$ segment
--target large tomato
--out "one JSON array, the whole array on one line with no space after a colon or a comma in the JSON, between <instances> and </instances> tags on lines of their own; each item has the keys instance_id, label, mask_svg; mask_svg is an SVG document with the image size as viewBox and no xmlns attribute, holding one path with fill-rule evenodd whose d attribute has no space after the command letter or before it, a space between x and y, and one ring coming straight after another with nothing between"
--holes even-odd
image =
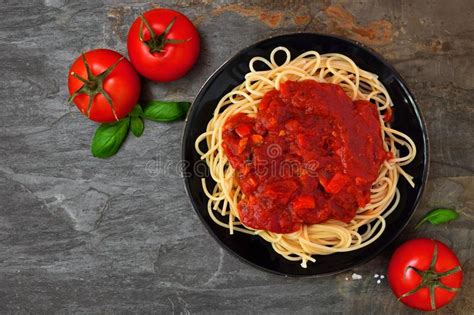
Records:
<instances>
[{"instance_id":1,"label":"large tomato","mask_svg":"<svg viewBox=\"0 0 474 315\"><path fill-rule=\"evenodd\" d=\"M195 27L187 17L180 13L173 10L160 8L151 10L145 13L136 19L129 30L127 44L129 56L132 63L136 70L143 76L154 81L166 82L176 80L184 75L190 70L197 60L200 48L200 40L199 35Z\"/></svg>"},{"instance_id":2,"label":"large tomato","mask_svg":"<svg viewBox=\"0 0 474 315\"><path fill-rule=\"evenodd\" d=\"M116 121L126 116L133 108L136 105L140 95L140 80L138 75L128 60L118 53L114 51L106 49L97 49L85 53L74 61L70 69L68 77L68 85L70 96L70 101L74 102L81 112L93 121L104 123Z\"/></svg>"},{"instance_id":3,"label":"large tomato","mask_svg":"<svg viewBox=\"0 0 474 315\"><path fill-rule=\"evenodd\" d=\"M463 273L458 259L454 253L444 244L438 241L430 239L421 238L408 241L400 246L394 253L390 261L388 269L388 277L391 288L399 300L410 307L422 310L435 310L449 303L455 296L457 292L461 287L463 278Z\"/></svg>"}]
</instances>

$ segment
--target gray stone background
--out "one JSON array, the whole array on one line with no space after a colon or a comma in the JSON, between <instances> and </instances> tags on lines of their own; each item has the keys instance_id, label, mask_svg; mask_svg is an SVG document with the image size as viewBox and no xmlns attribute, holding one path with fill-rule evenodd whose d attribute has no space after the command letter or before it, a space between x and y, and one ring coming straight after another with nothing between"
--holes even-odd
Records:
<instances>
[{"instance_id":1,"label":"gray stone background","mask_svg":"<svg viewBox=\"0 0 474 315\"><path fill-rule=\"evenodd\" d=\"M467 314L474 313L472 253L474 190L473 162L474 38L474 3L469 0L400 1L396 0L360 1L165 1L150 3L143 1L2 1L0 5L0 313L218 313L257 312L278 314L297 313L397 314L412 312L394 298L386 281L376 285L374 273L384 274L392 249L404 240L420 236L434 237L450 245L464 264L465 280L463 289L454 302L439 313ZM66 104L67 92L66 81L69 64L84 50L103 47L126 53L126 35L130 24L140 12L158 6L175 8L190 17L201 32L203 47L198 64L184 79L168 84L145 83L143 99L192 100L207 77L224 61L245 46L272 35L298 31L323 32L355 39L377 50L399 70L418 99L427 121L432 148L431 171L426 192L414 220L396 243L372 261L353 270L363 276L362 280L346 281L351 272L320 279L293 279L266 274L242 263L222 250L202 226L187 200L181 180L175 166L180 157L180 137L184 122L167 124L147 123L144 135L138 139L130 137L117 156L105 161L92 158L89 148L95 125ZM413 224L428 210L440 206L456 208L461 214L460 220L443 226L426 226L414 233Z\"/></svg>"}]
</instances>

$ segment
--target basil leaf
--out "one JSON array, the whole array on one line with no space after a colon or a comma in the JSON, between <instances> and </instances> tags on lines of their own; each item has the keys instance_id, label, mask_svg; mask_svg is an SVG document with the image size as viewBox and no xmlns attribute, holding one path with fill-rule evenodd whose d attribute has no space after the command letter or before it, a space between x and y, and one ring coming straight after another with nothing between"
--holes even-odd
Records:
<instances>
[{"instance_id":1,"label":"basil leaf","mask_svg":"<svg viewBox=\"0 0 474 315\"><path fill-rule=\"evenodd\" d=\"M128 133L130 122L130 116L118 121L119 122L111 123L101 124L95 133L92 141L91 150L93 156L100 158L106 158L112 156L117 152L124 141Z\"/></svg>"},{"instance_id":2,"label":"basil leaf","mask_svg":"<svg viewBox=\"0 0 474 315\"><path fill-rule=\"evenodd\" d=\"M136 137L140 137L143 133L144 129L144 123L141 117L131 117L131 119L130 128L132 132Z\"/></svg>"},{"instance_id":3,"label":"basil leaf","mask_svg":"<svg viewBox=\"0 0 474 315\"><path fill-rule=\"evenodd\" d=\"M158 101L154 100L149 102L144 106L143 111L143 118L155 121L162 122L167 122L172 121L183 118L186 114L190 106L190 102L174 102Z\"/></svg>"},{"instance_id":4,"label":"basil leaf","mask_svg":"<svg viewBox=\"0 0 474 315\"><path fill-rule=\"evenodd\" d=\"M189 102L179 102L180 105L182 110L184 111L184 115L185 117L191 105L191 103Z\"/></svg>"},{"instance_id":5,"label":"basil leaf","mask_svg":"<svg viewBox=\"0 0 474 315\"><path fill-rule=\"evenodd\" d=\"M426 214L415 227L415 229L417 229L423 224L428 221L429 222L434 225L438 225L444 223L449 222L458 218L460 216L459 215L455 210L443 208L438 208L440 209L435 209Z\"/></svg>"},{"instance_id":6,"label":"basil leaf","mask_svg":"<svg viewBox=\"0 0 474 315\"><path fill-rule=\"evenodd\" d=\"M141 106L139 105L141 104L137 104L132 110L129 114L129 116L134 117L138 117L143 115L143 111Z\"/></svg>"}]
</instances>

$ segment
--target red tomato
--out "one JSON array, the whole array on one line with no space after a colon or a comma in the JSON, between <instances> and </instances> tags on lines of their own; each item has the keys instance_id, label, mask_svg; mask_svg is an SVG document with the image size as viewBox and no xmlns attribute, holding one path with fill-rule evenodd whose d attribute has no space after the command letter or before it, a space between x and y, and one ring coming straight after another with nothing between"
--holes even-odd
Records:
<instances>
[{"instance_id":1,"label":"red tomato","mask_svg":"<svg viewBox=\"0 0 474 315\"><path fill-rule=\"evenodd\" d=\"M136 19L129 30L127 44L129 56L132 63L136 70L143 76L154 81L167 82L176 80L183 76L190 70L197 60L200 48L200 40L199 35L195 27L187 17L176 11L168 9L152 9Z\"/></svg>"},{"instance_id":2,"label":"red tomato","mask_svg":"<svg viewBox=\"0 0 474 315\"><path fill-rule=\"evenodd\" d=\"M454 253L444 244L436 240L420 238L408 241L400 246L394 253L390 261L388 269L388 280L393 291L399 300L410 307L427 311L438 309L449 303L455 296L461 287L463 278L463 273L458 259Z\"/></svg>"},{"instance_id":3,"label":"red tomato","mask_svg":"<svg viewBox=\"0 0 474 315\"><path fill-rule=\"evenodd\" d=\"M87 52L75 60L70 69L68 77L68 85L70 96L70 100L74 102L81 112L89 118L94 121L103 123L116 121L126 116L133 108L136 105L140 95L140 80L138 75L128 60L118 53L114 51L106 49L98 49Z\"/></svg>"}]
</instances>

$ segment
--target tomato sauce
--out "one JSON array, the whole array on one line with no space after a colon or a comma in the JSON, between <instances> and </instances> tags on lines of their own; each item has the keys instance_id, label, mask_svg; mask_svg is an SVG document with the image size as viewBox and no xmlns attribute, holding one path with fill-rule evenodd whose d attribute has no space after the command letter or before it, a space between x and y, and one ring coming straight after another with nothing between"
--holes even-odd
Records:
<instances>
[{"instance_id":1,"label":"tomato sauce","mask_svg":"<svg viewBox=\"0 0 474 315\"><path fill-rule=\"evenodd\" d=\"M237 204L241 221L248 227L280 233L289 233L299 230L303 224L313 224L335 219L348 223L353 219L359 207L364 207L370 200L370 187L377 177L383 161L389 157L383 146L378 112L375 105L367 101L352 101L339 85L320 83L308 80L300 82L287 81L281 85L280 91L274 90L266 93L259 105L259 110L255 119L242 113L231 116L226 122L223 129L223 149L237 175L237 180L245 197Z\"/></svg>"}]
</instances>

